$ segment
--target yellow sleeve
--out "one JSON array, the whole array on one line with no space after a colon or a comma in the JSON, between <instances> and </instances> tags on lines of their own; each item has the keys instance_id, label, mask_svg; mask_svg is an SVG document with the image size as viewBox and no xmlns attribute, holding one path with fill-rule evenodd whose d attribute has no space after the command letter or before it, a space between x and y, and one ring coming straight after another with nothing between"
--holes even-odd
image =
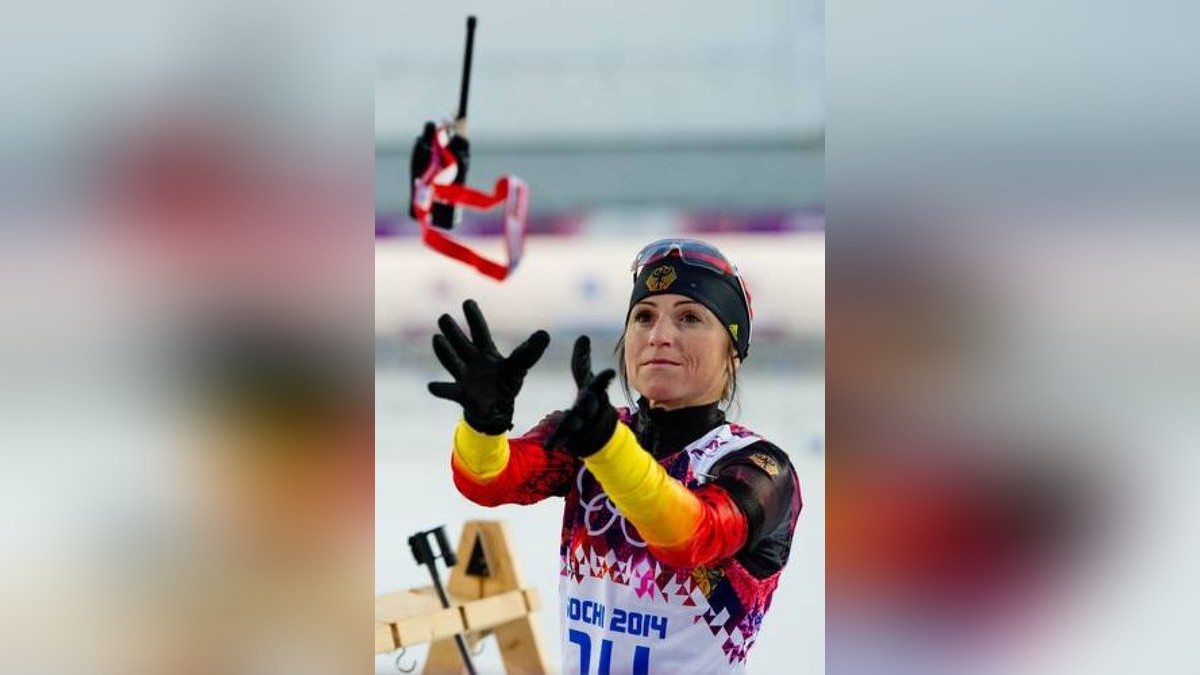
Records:
<instances>
[{"instance_id":1,"label":"yellow sleeve","mask_svg":"<svg viewBox=\"0 0 1200 675\"><path fill-rule=\"evenodd\" d=\"M454 454L455 464L477 481L484 482L493 479L501 473L507 465L510 457L509 444L505 434L489 435L477 431L461 419L454 430Z\"/></svg>"},{"instance_id":2,"label":"yellow sleeve","mask_svg":"<svg viewBox=\"0 0 1200 675\"><path fill-rule=\"evenodd\" d=\"M598 452L584 459L586 466L603 486L609 497L627 519L633 523L644 540L649 544L662 547L674 547L689 541L693 536L702 516L702 505L699 499L680 482L672 478L650 453L641 447L632 431L624 423L618 423L613 436Z\"/></svg>"}]
</instances>

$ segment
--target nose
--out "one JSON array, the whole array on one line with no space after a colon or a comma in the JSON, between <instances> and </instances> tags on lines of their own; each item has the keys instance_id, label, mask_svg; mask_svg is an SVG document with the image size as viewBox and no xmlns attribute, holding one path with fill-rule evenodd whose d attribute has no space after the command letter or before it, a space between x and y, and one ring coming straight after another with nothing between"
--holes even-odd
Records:
<instances>
[{"instance_id":1,"label":"nose","mask_svg":"<svg viewBox=\"0 0 1200 675\"><path fill-rule=\"evenodd\" d=\"M650 346L668 346L672 344L675 332L675 327L669 317L660 316L651 328L649 335L649 342Z\"/></svg>"}]
</instances>

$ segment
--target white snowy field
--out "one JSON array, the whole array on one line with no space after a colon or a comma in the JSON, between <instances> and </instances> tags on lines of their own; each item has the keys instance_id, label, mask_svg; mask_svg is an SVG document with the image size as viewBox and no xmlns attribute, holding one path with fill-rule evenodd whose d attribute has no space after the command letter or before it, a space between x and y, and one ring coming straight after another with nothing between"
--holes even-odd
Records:
<instances>
[{"instance_id":1,"label":"white snowy field","mask_svg":"<svg viewBox=\"0 0 1200 675\"><path fill-rule=\"evenodd\" d=\"M544 605L538 617L543 646L554 671L560 662L557 612L558 542L562 505L556 498L528 507L507 506L489 510L466 501L453 487L449 464L450 434L460 412L455 404L432 397L425 389L426 382L443 377L431 355L428 368L401 367L376 369L375 576L376 594L430 583L427 570L414 562L407 545L408 535L443 524L455 544L464 521L472 519L503 519L508 522L526 584L538 588ZM733 417L787 450L799 474L804 502L789 563L748 665L750 673L824 673L825 562L824 383L823 372L745 369L740 378L741 412ZM516 429L528 428L547 411L569 405L575 390L565 363L542 362L529 375L516 407ZM502 672L496 644L490 639L475 660L480 673ZM424 666L425 646L409 649L400 664ZM376 658L376 673L397 673L394 654Z\"/></svg>"}]
</instances>

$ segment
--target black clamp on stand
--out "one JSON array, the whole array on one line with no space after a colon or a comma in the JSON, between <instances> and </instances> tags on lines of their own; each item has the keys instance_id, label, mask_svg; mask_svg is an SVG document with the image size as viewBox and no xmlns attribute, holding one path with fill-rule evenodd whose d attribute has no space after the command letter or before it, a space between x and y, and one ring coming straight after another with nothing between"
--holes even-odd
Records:
<instances>
[{"instance_id":1,"label":"black clamp on stand","mask_svg":"<svg viewBox=\"0 0 1200 675\"><path fill-rule=\"evenodd\" d=\"M408 541L414 557L417 563L428 567L436 591L444 608L451 608L451 603L438 573L435 561L439 556L448 569L458 563L456 554L448 542L443 525L431 530L419 532L411 536ZM456 645L469 675L477 675L464 637L461 633L454 636ZM435 555L428 539L431 534L436 538L439 553Z\"/></svg>"}]
</instances>

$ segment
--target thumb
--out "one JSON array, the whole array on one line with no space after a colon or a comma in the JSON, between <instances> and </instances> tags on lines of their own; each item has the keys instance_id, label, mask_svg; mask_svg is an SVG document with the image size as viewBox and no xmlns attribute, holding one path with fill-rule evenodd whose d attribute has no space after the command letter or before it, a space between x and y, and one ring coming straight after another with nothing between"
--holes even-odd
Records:
<instances>
[{"instance_id":1,"label":"thumb","mask_svg":"<svg viewBox=\"0 0 1200 675\"><path fill-rule=\"evenodd\" d=\"M616 375L615 370L611 369L606 369L596 376L589 385L588 389L598 395L605 395L606 390Z\"/></svg>"},{"instance_id":2,"label":"thumb","mask_svg":"<svg viewBox=\"0 0 1200 675\"><path fill-rule=\"evenodd\" d=\"M542 356L550 341L549 334L543 330L538 330L519 346L515 348L509 357L508 362L514 371L527 372Z\"/></svg>"}]
</instances>

